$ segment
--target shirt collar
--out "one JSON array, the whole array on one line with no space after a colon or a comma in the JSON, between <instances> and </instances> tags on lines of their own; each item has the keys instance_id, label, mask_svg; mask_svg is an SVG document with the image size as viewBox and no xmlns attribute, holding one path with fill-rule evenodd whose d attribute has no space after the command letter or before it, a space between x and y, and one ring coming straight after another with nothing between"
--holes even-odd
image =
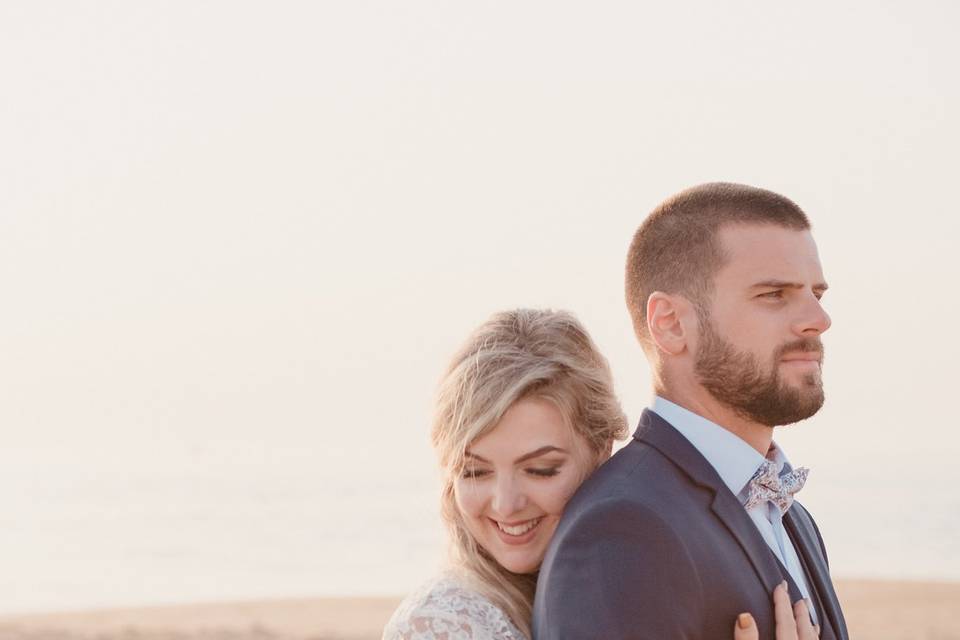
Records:
<instances>
[{"instance_id":1,"label":"shirt collar","mask_svg":"<svg viewBox=\"0 0 960 640\"><path fill-rule=\"evenodd\" d=\"M659 396L655 396L651 410L669 423L687 439L715 469L720 477L733 494L739 496L762 463L768 458L776 464L779 472L791 469L789 462L780 447L773 442L766 458L739 437L721 426L705 418Z\"/></svg>"}]
</instances>

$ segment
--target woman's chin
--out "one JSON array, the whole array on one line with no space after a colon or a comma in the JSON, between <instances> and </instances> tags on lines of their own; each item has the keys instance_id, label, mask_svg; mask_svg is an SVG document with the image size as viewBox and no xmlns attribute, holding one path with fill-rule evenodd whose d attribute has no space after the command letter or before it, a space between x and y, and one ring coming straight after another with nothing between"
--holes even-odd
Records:
<instances>
[{"instance_id":1,"label":"woman's chin","mask_svg":"<svg viewBox=\"0 0 960 640\"><path fill-rule=\"evenodd\" d=\"M504 562L497 561L507 570L512 573L522 575L535 573L539 568L542 563L544 554L540 553L536 557L524 558L504 558Z\"/></svg>"}]
</instances>

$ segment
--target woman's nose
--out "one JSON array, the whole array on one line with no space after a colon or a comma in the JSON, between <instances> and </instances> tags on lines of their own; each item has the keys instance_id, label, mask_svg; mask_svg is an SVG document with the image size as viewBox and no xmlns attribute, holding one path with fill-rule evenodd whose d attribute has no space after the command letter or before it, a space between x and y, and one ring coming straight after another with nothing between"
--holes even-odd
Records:
<instances>
[{"instance_id":1,"label":"woman's nose","mask_svg":"<svg viewBox=\"0 0 960 640\"><path fill-rule=\"evenodd\" d=\"M507 477L499 478L495 488L491 506L495 514L501 517L505 517L515 513L523 509L526 504L526 498L524 493L514 480L513 478Z\"/></svg>"}]
</instances>

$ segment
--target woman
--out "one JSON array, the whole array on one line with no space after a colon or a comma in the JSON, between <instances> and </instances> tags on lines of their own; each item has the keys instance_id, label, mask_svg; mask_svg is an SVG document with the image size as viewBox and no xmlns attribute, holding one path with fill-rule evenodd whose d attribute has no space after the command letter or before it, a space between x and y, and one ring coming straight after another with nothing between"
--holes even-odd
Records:
<instances>
[{"instance_id":1,"label":"woman","mask_svg":"<svg viewBox=\"0 0 960 640\"><path fill-rule=\"evenodd\" d=\"M451 538L451 568L405 599L384 629L383 640L526 640L531 637L530 618L538 570L566 503L581 482L611 454L613 441L627 436L626 420L615 394L608 364L578 321L567 312L520 309L496 314L476 330L456 354L441 382L431 436L443 471L441 512ZM756 631L748 614L735 621L735 640L754 640ZM782 613L782 600L790 601L784 590L777 602L778 621L794 623L793 615ZM783 639L798 638L796 630Z\"/></svg>"}]
</instances>

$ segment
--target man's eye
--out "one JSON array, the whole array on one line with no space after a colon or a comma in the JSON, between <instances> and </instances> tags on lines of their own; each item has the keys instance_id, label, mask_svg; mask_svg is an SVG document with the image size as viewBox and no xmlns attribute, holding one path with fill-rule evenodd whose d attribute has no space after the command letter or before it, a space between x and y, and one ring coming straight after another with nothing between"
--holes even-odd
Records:
<instances>
[{"instance_id":1,"label":"man's eye","mask_svg":"<svg viewBox=\"0 0 960 640\"><path fill-rule=\"evenodd\" d=\"M783 290L777 290L761 294L758 297L770 299L781 299L783 296Z\"/></svg>"}]
</instances>

